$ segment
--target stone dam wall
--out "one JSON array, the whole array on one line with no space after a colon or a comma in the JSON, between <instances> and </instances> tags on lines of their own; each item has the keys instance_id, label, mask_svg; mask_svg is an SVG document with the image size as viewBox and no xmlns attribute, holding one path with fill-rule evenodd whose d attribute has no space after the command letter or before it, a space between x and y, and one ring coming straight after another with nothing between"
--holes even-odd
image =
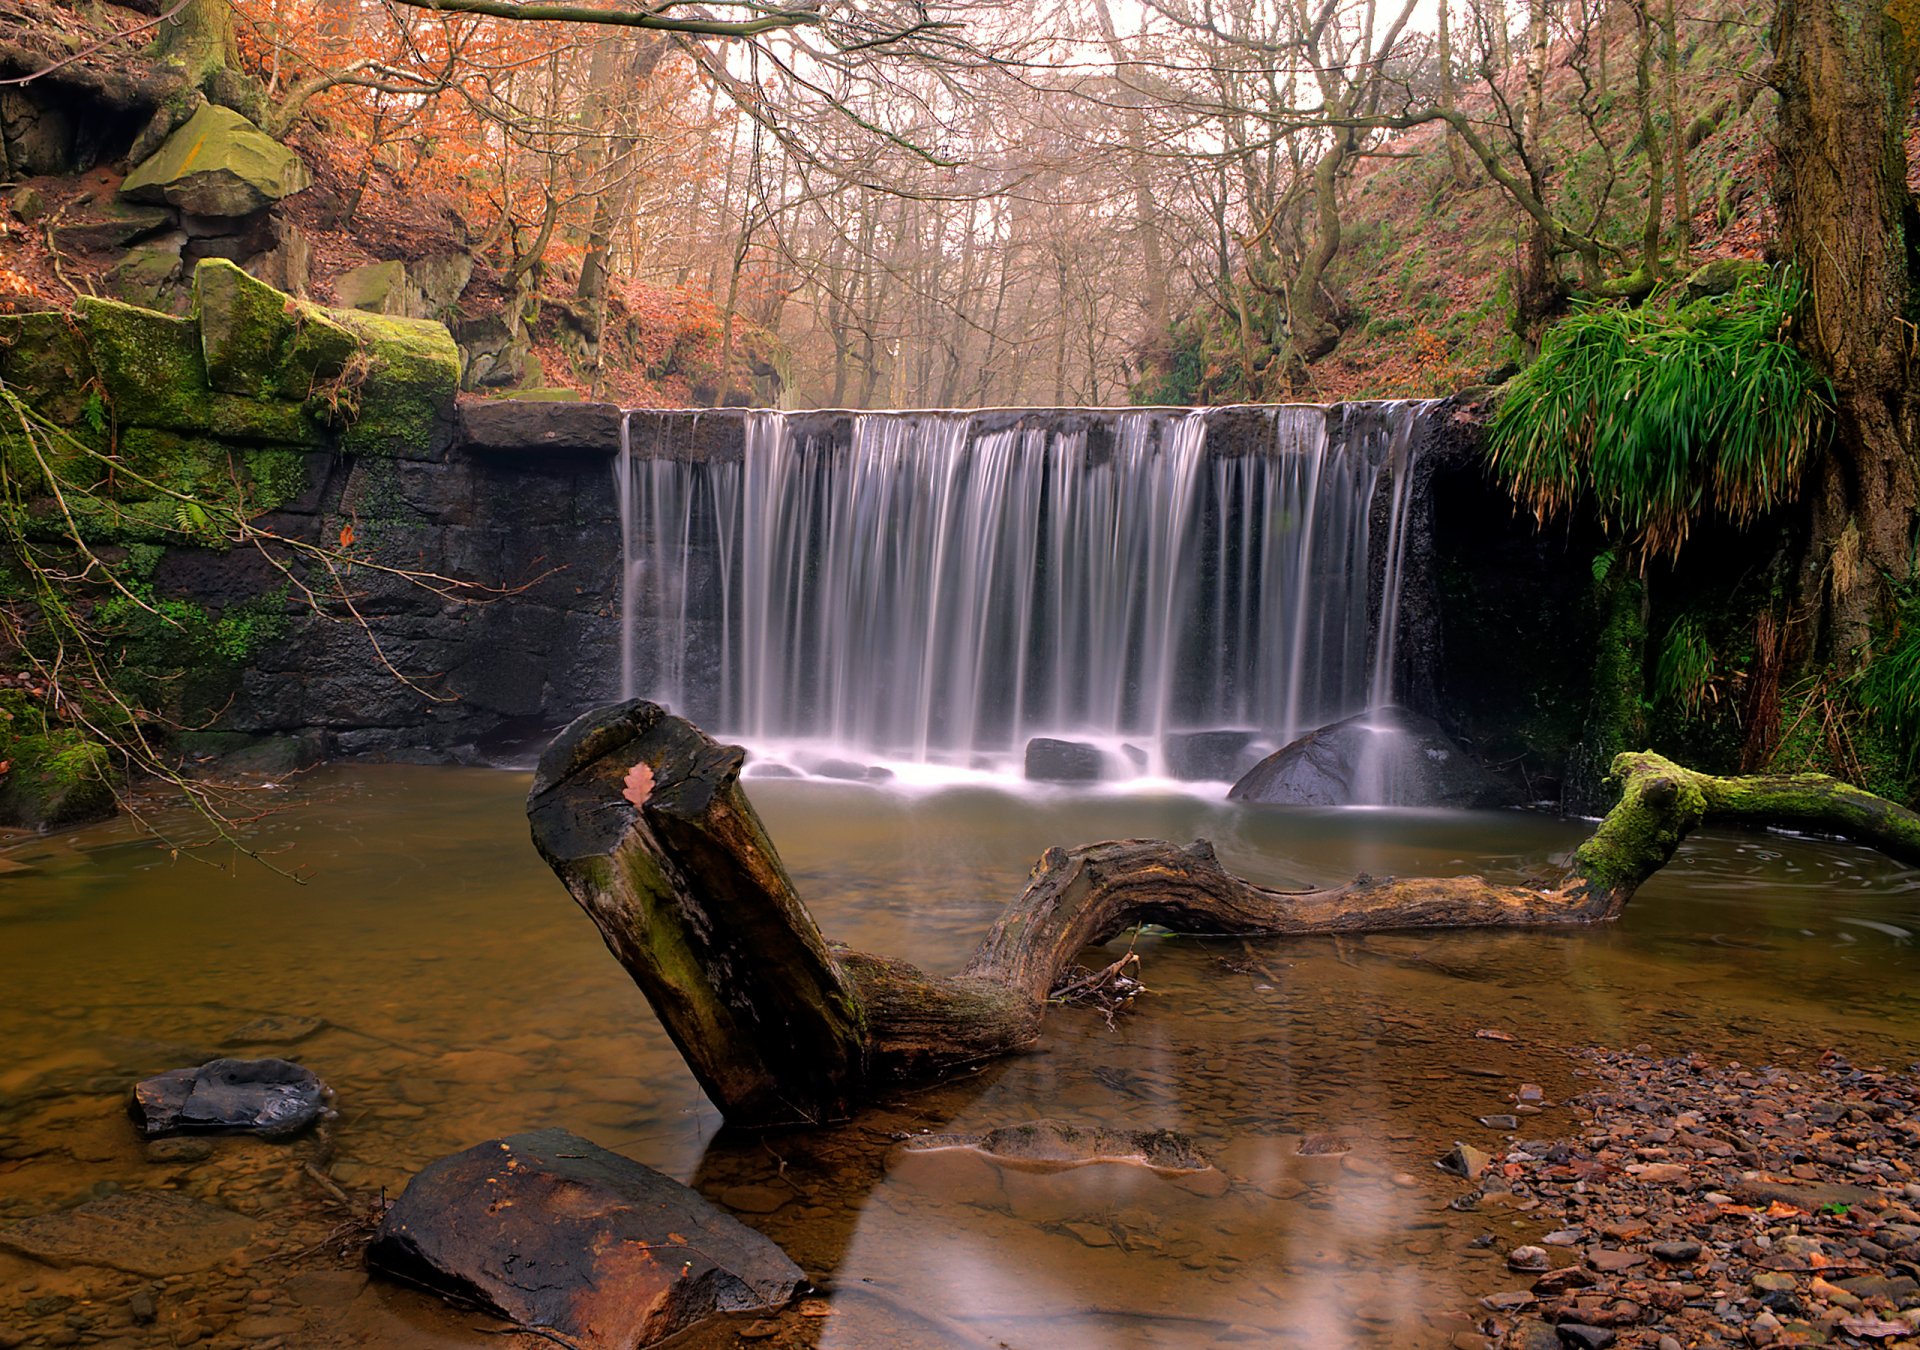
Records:
<instances>
[{"instance_id":1,"label":"stone dam wall","mask_svg":"<svg viewBox=\"0 0 1920 1350\"><path fill-rule=\"evenodd\" d=\"M613 464L626 446L639 458L730 460L746 453L747 411L623 411L610 405L458 398L459 356L441 325L328 310L289 298L227 264L209 260L196 275L194 315L181 319L108 301L83 300L74 313L0 317L0 386L68 434L103 448L156 484L239 484L264 539L191 546L155 522L180 509L160 491L119 487L120 504L87 531L108 562L145 557L138 574L154 596L186 601L211 625L230 615L253 615L247 641L195 656L173 697L186 749L270 770L337 756L522 763L560 723L619 694L621 530ZM1425 711L1435 707L1440 628L1434 593L1429 479L1475 462L1473 426L1444 406L1429 416L1412 490L1400 643L1402 698ZM1110 410L985 410L974 423L1084 428L1091 462L1111 453L1116 419ZM1208 454L1259 453L1271 435L1256 409L1209 413ZM791 413L793 434L846 443L853 413ZM646 688L653 635L638 633L638 687Z\"/></svg>"}]
</instances>

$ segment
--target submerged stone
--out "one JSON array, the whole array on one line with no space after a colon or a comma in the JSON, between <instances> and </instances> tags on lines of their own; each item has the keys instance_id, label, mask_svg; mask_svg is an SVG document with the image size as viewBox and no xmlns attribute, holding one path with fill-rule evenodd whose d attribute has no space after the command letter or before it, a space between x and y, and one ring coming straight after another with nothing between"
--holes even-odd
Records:
<instances>
[{"instance_id":1,"label":"submerged stone","mask_svg":"<svg viewBox=\"0 0 1920 1350\"><path fill-rule=\"evenodd\" d=\"M1229 799L1256 803L1328 806L1365 805L1468 808L1503 804L1500 786L1431 720L1400 708L1383 707L1319 728L1275 752L1243 776L1229 792Z\"/></svg>"},{"instance_id":2,"label":"submerged stone","mask_svg":"<svg viewBox=\"0 0 1920 1350\"><path fill-rule=\"evenodd\" d=\"M145 1138L154 1139L180 1134L241 1133L271 1138L286 1138L312 1125L325 1110L331 1092L317 1076L304 1067L280 1058L252 1060L218 1059L197 1067L173 1070L137 1083L128 1110Z\"/></svg>"},{"instance_id":3,"label":"submerged stone","mask_svg":"<svg viewBox=\"0 0 1920 1350\"><path fill-rule=\"evenodd\" d=\"M213 1267L250 1239L255 1222L243 1216L171 1191L137 1190L116 1193L71 1209L36 1216L0 1228L0 1247L51 1265L104 1266L146 1276L183 1275Z\"/></svg>"},{"instance_id":4,"label":"submerged stone","mask_svg":"<svg viewBox=\"0 0 1920 1350\"><path fill-rule=\"evenodd\" d=\"M977 1134L931 1134L912 1138L903 1146L910 1152L961 1150L976 1152L993 1160L1043 1170L1054 1170L1104 1162L1134 1163L1162 1172L1182 1173L1212 1171L1212 1164L1187 1137L1172 1130L1126 1131L1081 1127L1054 1120L1044 1119L1017 1126L1003 1127Z\"/></svg>"},{"instance_id":5,"label":"submerged stone","mask_svg":"<svg viewBox=\"0 0 1920 1350\"><path fill-rule=\"evenodd\" d=\"M586 1350L634 1350L675 1334L715 1313L769 1312L788 1303L804 1275L775 1245L672 1179L566 1131L550 1129L497 1138L437 1161L416 1176L386 1215L367 1255L373 1268L463 1303L488 1308L519 1324L549 1329Z\"/></svg>"}]
</instances>

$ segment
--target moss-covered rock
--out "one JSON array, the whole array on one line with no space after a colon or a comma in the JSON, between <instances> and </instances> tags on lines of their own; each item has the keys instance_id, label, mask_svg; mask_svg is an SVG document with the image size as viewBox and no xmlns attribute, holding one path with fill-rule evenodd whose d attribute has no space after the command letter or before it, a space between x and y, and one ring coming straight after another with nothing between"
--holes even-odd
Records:
<instances>
[{"instance_id":1,"label":"moss-covered rock","mask_svg":"<svg viewBox=\"0 0 1920 1350\"><path fill-rule=\"evenodd\" d=\"M436 457L443 448L460 379L460 356L446 326L435 322L335 311L329 315L359 339L362 350L342 380L345 398L332 405L348 418L339 443L346 453L420 459Z\"/></svg>"},{"instance_id":2,"label":"moss-covered rock","mask_svg":"<svg viewBox=\"0 0 1920 1350\"><path fill-rule=\"evenodd\" d=\"M249 505L256 511L273 511L300 497L310 486L306 455L297 450L276 447L250 450L245 454L246 475L249 489Z\"/></svg>"},{"instance_id":3,"label":"moss-covered rock","mask_svg":"<svg viewBox=\"0 0 1920 1350\"><path fill-rule=\"evenodd\" d=\"M118 420L124 425L204 432L211 428L210 390L197 327L192 321L109 300L83 296L76 305L76 318Z\"/></svg>"},{"instance_id":4,"label":"moss-covered rock","mask_svg":"<svg viewBox=\"0 0 1920 1350\"><path fill-rule=\"evenodd\" d=\"M216 435L238 441L267 442L286 445L320 446L329 440L328 430L303 404L220 394L210 396L208 408L208 426Z\"/></svg>"},{"instance_id":5,"label":"moss-covered rock","mask_svg":"<svg viewBox=\"0 0 1920 1350\"><path fill-rule=\"evenodd\" d=\"M181 306L182 253L187 237L177 230L127 250L106 276L104 284L109 295L130 304L172 313Z\"/></svg>"},{"instance_id":6,"label":"moss-covered rock","mask_svg":"<svg viewBox=\"0 0 1920 1350\"><path fill-rule=\"evenodd\" d=\"M127 177L120 191L134 201L163 202L196 215L222 217L246 216L309 186L312 180L306 165L296 154L271 138L237 112L207 102Z\"/></svg>"},{"instance_id":7,"label":"moss-covered rock","mask_svg":"<svg viewBox=\"0 0 1920 1350\"><path fill-rule=\"evenodd\" d=\"M304 302L296 302L292 313L294 332L278 371L277 388L282 398L301 401L311 398L325 385L340 380L359 346L358 338L318 307Z\"/></svg>"},{"instance_id":8,"label":"moss-covered rock","mask_svg":"<svg viewBox=\"0 0 1920 1350\"><path fill-rule=\"evenodd\" d=\"M18 315L0 315L0 378L9 390L41 414L64 425L81 421L89 396L95 371L83 334L71 314L51 311Z\"/></svg>"},{"instance_id":9,"label":"moss-covered rock","mask_svg":"<svg viewBox=\"0 0 1920 1350\"><path fill-rule=\"evenodd\" d=\"M1722 258L1706 263L1691 274L1685 284L1686 297L1690 300L1729 294L1747 283L1764 283L1770 273L1767 264L1759 261L1733 258Z\"/></svg>"},{"instance_id":10,"label":"moss-covered rock","mask_svg":"<svg viewBox=\"0 0 1920 1350\"><path fill-rule=\"evenodd\" d=\"M255 398L275 396L277 368L293 335L290 297L258 281L230 261L209 258L194 273L194 309L209 381L214 391Z\"/></svg>"},{"instance_id":11,"label":"moss-covered rock","mask_svg":"<svg viewBox=\"0 0 1920 1350\"><path fill-rule=\"evenodd\" d=\"M111 758L106 748L69 729L57 729L46 733L13 736L5 739L6 771L0 778L0 822L37 829L75 825L106 818L116 811Z\"/></svg>"},{"instance_id":12,"label":"moss-covered rock","mask_svg":"<svg viewBox=\"0 0 1920 1350\"><path fill-rule=\"evenodd\" d=\"M334 295L341 307L375 314L404 316L408 308L408 279L406 265L397 259L366 264L343 273L334 280Z\"/></svg>"}]
</instances>

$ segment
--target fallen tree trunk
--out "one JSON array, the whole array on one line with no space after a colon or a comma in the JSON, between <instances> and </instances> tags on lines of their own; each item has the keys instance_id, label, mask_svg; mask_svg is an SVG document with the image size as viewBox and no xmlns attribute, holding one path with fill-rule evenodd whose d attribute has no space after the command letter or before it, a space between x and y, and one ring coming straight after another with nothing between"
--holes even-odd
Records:
<instances>
[{"instance_id":1,"label":"fallen tree trunk","mask_svg":"<svg viewBox=\"0 0 1920 1350\"><path fill-rule=\"evenodd\" d=\"M1210 844L1131 840L1050 849L958 975L936 976L898 959L828 946L801 900L737 779L745 756L649 702L633 701L583 716L560 734L541 761L527 806L535 843L646 996L709 1096L732 1123L765 1126L842 1119L875 1090L1020 1049L1036 1039L1051 990L1079 953L1143 922L1197 935L1286 936L1432 928L1582 924L1610 920L1705 818L1841 832L1908 862L1920 862L1920 815L1823 775L1719 778L1690 771L1652 753L1622 754L1613 765L1623 798L1561 870L1527 883L1497 883L1477 877L1359 878L1341 887L1286 892L1259 886L1222 868Z\"/></svg>"}]
</instances>

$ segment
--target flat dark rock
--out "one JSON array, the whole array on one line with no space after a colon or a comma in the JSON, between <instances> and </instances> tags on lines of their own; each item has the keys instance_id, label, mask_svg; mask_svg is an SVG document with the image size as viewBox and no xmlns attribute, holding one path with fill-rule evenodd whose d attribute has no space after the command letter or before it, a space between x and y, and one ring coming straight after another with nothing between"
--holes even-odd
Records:
<instances>
[{"instance_id":1,"label":"flat dark rock","mask_svg":"<svg viewBox=\"0 0 1920 1350\"><path fill-rule=\"evenodd\" d=\"M619 452L622 409L607 403L533 403L504 399L462 398L458 404L459 442L465 450L486 453L520 453L531 451L613 455Z\"/></svg>"},{"instance_id":2,"label":"flat dark rock","mask_svg":"<svg viewBox=\"0 0 1920 1350\"><path fill-rule=\"evenodd\" d=\"M197 1067L173 1070L137 1083L128 1108L143 1137L151 1140L181 1134L249 1134L269 1138L286 1138L312 1125L326 1109L331 1092L317 1076L304 1067L280 1058L252 1060L218 1059Z\"/></svg>"},{"instance_id":3,"label":"flat dark rock","mask_svg":"<svg viewBox=\"0 0 1920 1350\"><path fill-rule=\"evenodd\" d=\"M211 1268L248 1241L254 1229L254 1220L175 1192L142 1190L121 1192L69 1209L31 1217L0 1228L0 1247L54 1266L84 1265L109 1267L151 1277L184 1274Z\"/></svg>"},{"instance_id":4,"label":"flat dark rock","mask_svg":"<svg viewBox=\"0 0 1920 1350\"><path fill-rule=\"evenodd\" d=\"M1255 803L1330 806L1365 805L1466 808L1501 805L1504 796L1498 784L1430 719L1396 708L1383 707L1324 726L1288 744L1253 767L1230 789L1229 799Z\"/></svg>"},{"instance_id":5,"label":"flat dark rock","mask_svg":"<svg viewBox=\"0 0 1920 1350\"><path fill-rule=\"evenodd\" d=\"M1181 781L1236 781L1258 762L1260 754L1255 745L1256 733L1250 730L1218 729L1166 733L1162 746L1167 775Z\"/></svg>"},{"instance_id":6,"label":"flat dark rock","mask_svg":"<svg viewBox=\"0 0 1920 1350\"><path fill-rule=\"evenodd\" d=\"M1747 1204L1766 1205L1777 1201L1813 1212L1830 1205L1852 1206L1865 1204L1878 1198L1876 1192L1865 1187L1842 1183L1818 1182L1806 1183L1763 1176L1743 1178L1729 1188L1735 1198Z\"/></svg>"},{"instance_id":7,"label":"flat dark rock","mask_svg":"<svg viewBox=\"0 0 1920 1350\"><path fill-rule=\"evenodd\" d=\"M1027 743L1024 760L1024 773L1027 780L1064 783L1097 781L1104 776L1104 758L1098 747L1087 743L1036 736Z\"/></svg>"},{"instance_id":8,"label":"flat dark rock","mask_svg":"<svg viewBox=\"0 0 1920 1350\"><path fill-rule=\"evenodd\" d=\"M635 1350L677 1333L714 1313L770 1312L789 1302L804 1276L777 1246L672 1179L566 1131L550 1129L501 1137L436 1161L415 1177L385 1217L367 1255L373 1268L465 1303L481 1305L517 1323L554 1331L585 1350Z\"/></svg>"},{"instance_id":9,"label":"flat dark rock","mask_svg":"<svg viewBox=\"0 0 1920 1350\"><path fill-rule=\"evenodd\" d=\"M1165 1172L1201 1172L1213 1166L1186 1137L1170 1130L1124 1131L1080 1127L1053 1120L1041 1120L1017 1126L1003 1127L977 1134L931 1134L912 1138L904 1145L910 1152L962 1149L976 1152L994 1160L1036 1169L1053 1170L1101 1162L1130 1162Z\"/></svg>"}]
</instances>

